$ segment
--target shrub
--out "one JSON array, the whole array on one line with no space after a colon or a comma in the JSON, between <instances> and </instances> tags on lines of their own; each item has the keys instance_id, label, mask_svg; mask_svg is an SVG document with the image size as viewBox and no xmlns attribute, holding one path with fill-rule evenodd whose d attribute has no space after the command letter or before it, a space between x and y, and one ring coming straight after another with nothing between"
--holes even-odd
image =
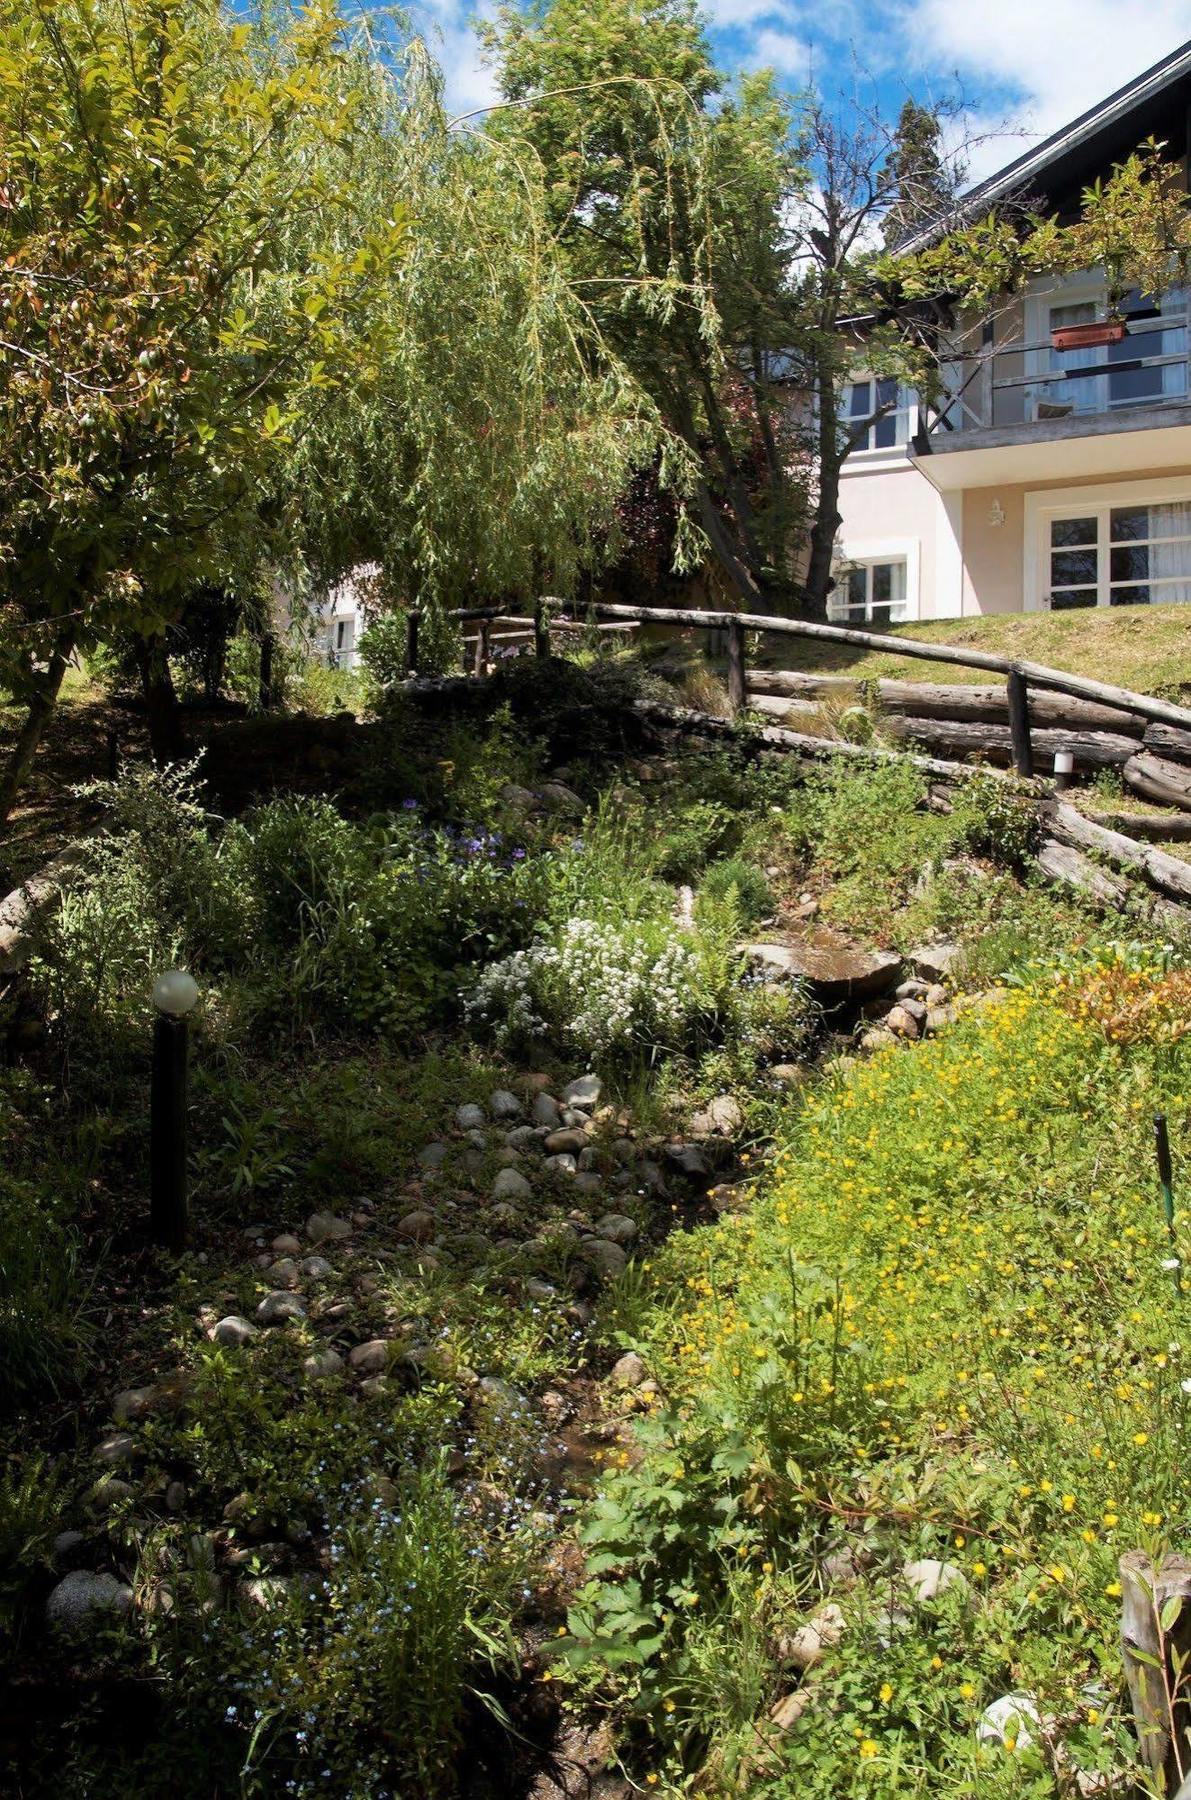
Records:
<instances>
[{"instance_id":1,"label":"shrub","mask_svg":"<svg viewBox=\"0 0 1191 1800\"><path fill-rule=\"evenodd\" d=\"M734 895L736 904L743 920L750 923L770 915L775 909L774 897L764 874L756 865L741 858L731 858L711 865L705 873L701 885L702 894L718 898Z\"/></svg>"},{"instance_id":2,"label":"shrub","mask_svg":"<svg viewBox=\"0 0 1191 1800\"><path fill-rule=\"evenodd\" d=\"M376 689L383 694L408 677L409 616L402 610L383 610L370 617L360 639L359 656L364 669Z\"/></svg>"}]
</instances>

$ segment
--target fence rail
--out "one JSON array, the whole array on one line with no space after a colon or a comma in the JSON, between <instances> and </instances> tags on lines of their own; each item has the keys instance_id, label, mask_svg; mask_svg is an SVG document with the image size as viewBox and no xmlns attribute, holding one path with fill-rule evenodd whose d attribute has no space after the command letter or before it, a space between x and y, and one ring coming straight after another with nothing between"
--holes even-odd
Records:
<instances>
[{"instance_id":1,"label":"fence rail","mask_svg":"<svg viewBox=\"0 0 1191 1800\"><path fill-rule=\"evenodd\" d=\"M703 609L644 607L599 602L584 610L589 619L663 624L724 634L727 646L729 708L734 714L745 706L747 695L747 633L796 637L880 651L899 656L978 669L1005 677L1014 769L1023 776L1033 774L1029 689L1042 689L1109 706L1182 731L1191 732L1191 708L1022 659L1011 659L972 649L787 617ZM554 611L563 603L544 596L535 603L531 621L537 655L550 654L550 629L581 630L584 622ZM512 624L515 618L504 608L463 608L448 615L461 623L498 620ZM421 613L409 613L408 673L417 674L417 629ZM481 660L477 643L474 667L479 672Z\"/></svg>"}]
</instances>

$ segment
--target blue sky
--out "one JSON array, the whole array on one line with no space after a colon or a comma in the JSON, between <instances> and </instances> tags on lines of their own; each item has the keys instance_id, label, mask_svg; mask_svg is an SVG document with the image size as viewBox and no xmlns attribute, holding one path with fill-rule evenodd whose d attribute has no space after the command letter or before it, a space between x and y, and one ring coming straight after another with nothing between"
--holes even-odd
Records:
<instances>
[{"instance_id":1,"label":"blue sky","mask_svg":"<svg viewBox=\"0 0 1191 1800\"><path fill-rule=\"evenodd\" d=\"M811 74L827 96L855 91L860 70L866 104L873 93L892 116L907 93L927 99L962 91L977 141L970 154L972 179L981 178L1191 38L1191 0L880 0L705 0L704 15L719 57L727 69L771 65L791 88L801 88ZM417 24L435 44L447 78L449 102L459 112L481 106L493 98L491 78L481 65L468 20L477 11L476 0L417 0L412 9ZM1011 120L1023 135L1005 135L999 127Z\"/></svg>"}]
</instances>

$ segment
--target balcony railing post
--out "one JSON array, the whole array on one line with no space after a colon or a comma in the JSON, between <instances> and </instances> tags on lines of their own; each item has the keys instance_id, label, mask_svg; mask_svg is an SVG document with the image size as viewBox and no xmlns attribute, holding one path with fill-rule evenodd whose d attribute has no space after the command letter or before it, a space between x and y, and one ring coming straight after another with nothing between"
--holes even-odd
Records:
<instances>
[{"instance_id":1,"label":"balcony railing post","mask_svg":"<svg viewBox=\"0 0 1191 1800\"><path fill-rule=\"evenodd\" d=\"M1019 669L1012 669L1007 676L1007 692L1013 766L1016 773L1024 777L1031 777L1034 771L1029 712L1028 685L1026 678Z\"/></svg>"}]
</instances>

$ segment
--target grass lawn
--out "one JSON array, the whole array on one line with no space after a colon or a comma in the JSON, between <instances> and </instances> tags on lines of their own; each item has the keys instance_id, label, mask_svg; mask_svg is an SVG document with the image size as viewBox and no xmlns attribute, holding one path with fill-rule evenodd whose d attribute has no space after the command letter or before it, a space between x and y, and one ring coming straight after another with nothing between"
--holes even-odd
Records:
<instances>
[{"instance_id":1,"label":"grass lawn","mask_svg":"<svg viewBox=\"0 0 1191 1800\"><path fill-rule=\"evenodd\" d=\"M1174 606L1092 610L1064 613L1012 614L917 623L894 629L892 635L1030 660L1139 691L1186 699L1191 697L1191 607ZM775 667L849 674L860 680L891 678L977 684L997 679L982 671L802 639L783 638L766 644L767 658Z\"/></svg>"}]
</instances>

